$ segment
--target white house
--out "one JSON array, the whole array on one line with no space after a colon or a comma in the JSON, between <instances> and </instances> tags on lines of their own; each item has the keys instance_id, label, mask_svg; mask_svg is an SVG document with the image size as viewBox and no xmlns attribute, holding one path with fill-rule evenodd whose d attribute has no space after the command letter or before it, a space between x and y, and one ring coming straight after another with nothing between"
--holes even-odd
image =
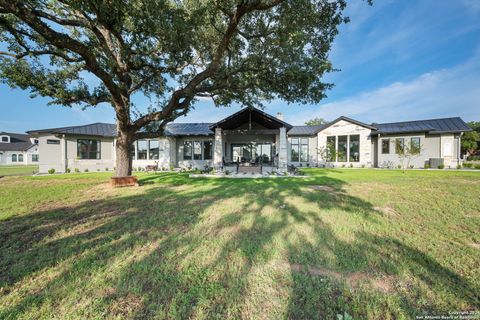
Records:
<instances>
[{"instance_id":1,"label":"white house","mask_svg":"<svg viewBox=\"0 0 480 320\"><path fill-rule=\"evenodd\" d=\"M0 165L24 165L37 164L39 160L39 154L38 150L37 139L29 135L16 133L0 132Z\"/></svg>"},{"instance_id":2,"label":"white house","mask_svg":"<svg viewBox=\"0 0 480 320\"><path fill-rule=\"evenodd\" d=\"M141 168L147 165L158 164L159 168L181 167L194 168L202 168L207 165L221 169L240 170L246 168L262 171L275 169L284 170L290 165L299 166L393 167L401 162L397 151L409 144L420 150L420 154L412 159L411 164L415 167L422 167L427 163L442 163L447 167L453 167L461 163L460 148L461 133L471 130L461 118L450 118L379 124L367 124L343 116L325 125L309 126L293 126L283 121L281 117L275 117L255 108L246 108L216 123L169 123L163 134L154 139L136 141L132 149L133 168ZM95 171L113 170L115 163L115 154L116 128L114 124L96 123L87 125L29 131L28 133L37 138L40 155L39 172L46 172L52 168L59 172L65 172L68 168L72 171Z\"/></svg>"}]
</instances>

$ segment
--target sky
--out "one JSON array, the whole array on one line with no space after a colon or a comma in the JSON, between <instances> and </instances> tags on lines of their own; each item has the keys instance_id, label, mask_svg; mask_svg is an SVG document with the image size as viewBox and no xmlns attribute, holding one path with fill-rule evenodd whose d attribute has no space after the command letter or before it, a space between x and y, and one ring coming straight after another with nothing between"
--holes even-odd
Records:
<instances>
[{"instance_id":1,"label":"sky","mask_svg":"<svg viewBox=\"0 0 480 320\"><path fill-rule=\"evenodd\" d=\"M302 125L306 121L315 117L333 120L342 115L369 123L389 122L460 116L466 121L480 121L480 0L418 0L414 1L396 0L375 0L371 7L364 0L350 0L346 12L352 21L342 26L330 52L330 60L339 71L325 76L324 81L334 83L334 88L327 92L328 97L316 105L290 104L280 100L271 101L264 110L271 114L283 113L284 120L294 125ZM29 92L16 89L0 84L0 131L23 132L27 130L85 124L95 122L114 122L114 112L110 106L104 105L83 111L78 108L68 108L60 106L47 106L48 98L30 98ZM210 100L200 100L187 116L179 118L175 122L215 122L241 109L238 105L226 108L216 108ZM135 103L140 106L148 104L148 99L136 96Z\"/></svg>"}]
</instances>

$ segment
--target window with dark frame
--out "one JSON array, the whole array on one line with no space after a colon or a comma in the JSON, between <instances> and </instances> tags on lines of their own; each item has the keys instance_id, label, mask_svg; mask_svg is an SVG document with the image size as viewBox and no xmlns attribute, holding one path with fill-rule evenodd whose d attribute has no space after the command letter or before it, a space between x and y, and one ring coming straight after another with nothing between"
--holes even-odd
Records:
<instances>
[{"instance_id":1,"label":"window with dark frame","mask_svg":"<svg viewBox=\"0 0 480 320\"><path fill-rule=\"evenodd\" d=\"M348 139L346 135L342 136L338 136L338 146L337 148L338 160L336 161L341 162L347 162L347 153L348 143Z\"/></svg>"},{"instance_id":2,"label":"window with dark frame","mask_svg":"<svg viewBox=\"0 0 480 320\"><path fill-rule=\"evenodd\" d=\"M54 139L47 139L47 144L60 144L60 140Z\"/></svg>"},{"instance_id":3,"label":"window with dark frame","mask_svg":"<svg viewBox=\"0 0 480 320\"><path fill-rule=\"evenodd\" d=\"M192 147L193 143L190 141L184 141L183 146L183 159L186 160L192 160Z\"/></svg>"},{"instance_id":4,"label":"window with dark frame","mask_svg":"<svg viewBox=\"0 0 480 320\"><path fill-rule=\"evenodd\" d=\"M183 160L211 160L213 156L213 142L209 140L204 141L184 141L184 145Z\"/></svg>"},{"instance_id":5,"label":"window with dark frame","mask_svg":"<svg viewBox=\"0 0 480 320\"><path fill-rule=\"evenodd\" d=\"M16 154L12 154L12 162L17 162L17 155Z\"/></svg>"},{"instance_id":6,"label":"window with dark frame","mask_svg":"<svg viewBox=\"0 0 480 320\"><path fill-rule=\"evenodd\" d=\"M358 135L350 135L349 142L349 161L352 162L359 162L360 160L359 146L360 140L360 136Z\"/></svg>"},{"instance_id":7,"label":"window with dark frame","mask_svg":"<svg viewBox=\"0 0 480 320\"><path fill-rule=\"evenodd\" d=\"M298 138L291 138L290 142L291 144L291 161L294 162L298 162L299 160L300 147Z\"/></svg>"},{"instance_id":8,"label":"window with dark frame","mask_svg":"<svg viewBox=\"0 0 480 320\"><path fill-rule=\"evenodd\" d=\"M211 141L203 141L203 150L204 160L211 160L213 156L213 142Z\"/></svg>"},{"instance_id":9,"label":"window with dark frame","mask_svg":"<svg viewBox=\"0 0 480 320\"><path fill-rule=\"evenodd\" d=\"M382 139L382 144L381 142L382 150L382 154L389 154L390 152L390 140L388 139Z\"/></svg>"},{"instance_id":10,"label":"window with dark frame","mask_svg":"<svg viewBox=\"0 0 480 320\"><path fill-rule=\"evenodd\" d=\"M18 157L18 162L23 162L23 154L19 154Z\"/></svg>"},{"instance_id":11,"label":"window with dark frame","mask_svg":"<svg viewBox=\"0 0 480 320\"><path fill-rule=\"evenodd\" d=\"M9 137L7 136L2 136L1 139L2 142L7 142L8 144L9 141Z\"/></svg>"},{"instance_id":12,"label":"window with dark frame","mask_svg":"<svg viewBox=\"0 0 480 320\"><path fill-rule=\"evenodd\" d=\"M420 141L420 137L412 137L411 139L411 143L410 148L412 153L420 153L421 146Z\"/></svg>"},{"instance_id":13,"label":"window with dark frame","mask_svg":"<svg viewBox=\"0 0 480 320\"><path fill-rule=\"evenodd\" d=\"M303 138L299 141L301 142L300 153L300 161L303 162L308 162L308 138Z\"/></svg>"},{"instance_id":14,"label":"window with dark frame","mask_svg":"<svg viewBox=\"0 0 480 320\"><path fill-rule=\"evenodd\" d=\"M160 141L156 140L149 140L148 145L149 145L148 150L149 148L149 159L152 160L158 160L159 158L159 153Z\"/></svg>"},{"instance_id":15,"label":"window with dark frame","mask_svg":"<svg viewBox=\"0 0 480 320\"><path fill-rule=\"evenodd\" d=\"M137 143L137 160L147 160L148 148L148 140L138 140Z\"/></svg>"},{"instance_id":16,"label":"window with dark frame","mask_svg":"<svg viewBox=\"0 0 480 320\"><path fill-rule=\"evenodd\" d=\"M404 138L396 138L395 141L395 152L398 154L400 154L404 152Z\"/></svg>"},{"instance_id":17,"label":"window with dark frame","mask_svg":"<svg viewBox=\"0 0 480 320\"><path fill-rule=\"evenodd\" d=\"M131 147L131 152L130 150L131 154L132 160L137 160L136 158L135 149L136 143L133 143Z\"/></svg>"},{"instance_id":18,"label":"window with dark frame","mask_svg":"<svg viewBox=\"0 0 480 320\"><path fill-rule=\"evenodd\" d=\"M79 159L92 160L97 160L101 159L101 153L100 140L84 139L78 139L77 142L77 156Z\"/></svg>"},{"instance_id":19,"label":"window with dark frame","mask_svg":"<svg viewBox=\"0 0 480 320\"><path fill-rule=\"evenodd\" d=\"M38 162L39 160L39 155L37 154L32 154L32 162Z\"/></svg>"}]
</instances>

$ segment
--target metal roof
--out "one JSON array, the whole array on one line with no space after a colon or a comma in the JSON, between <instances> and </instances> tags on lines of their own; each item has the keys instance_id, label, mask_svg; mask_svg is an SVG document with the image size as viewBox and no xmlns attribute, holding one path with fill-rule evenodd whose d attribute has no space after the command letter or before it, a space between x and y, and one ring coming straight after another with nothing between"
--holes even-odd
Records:
<instances>
[{"instance_id":1,"label":"metal roof","mask_svg":"<svg viewBox=\"0 0 480 320\"><path fill-rule=\"evenodd\" d=\"M287 130L292 128L292 125L289 124L280 119L275 117L260 110L256 108L251 107L249 108L245 108L213 124L211 124L210 128L213 129L217 127L224 129L232 129L236 128L241 124L245 123L249 121L256 122L260 124L269 129L277 129L283 127L287 128Z\"/></svg>"},{"instance_id":2,"label":"metal roof","mask_svg":"<svg viewBox=\"0 0 480 320\"><path fill-rule=\"evenodd\" d=\"M85 125L47 129L35 130L28 131L27 133L34 135L45 133L57 134L74 135L96 136L105 137L116 137L116 125L107 123L94 123Z\"/></svg>"},{"instance_id":3,"label":"metal roof","mask_svg":"<svg viewBox=\"0 0 480 320\"><path fill-rule=\"evenodd\" d=\"M214 123L169 123L166 125L165 134L167 136L184 136L213 135L214 133L210 128Z\"/></svg>"},{"instance_id":4,"label":"metal roof","mask_svg":"<svg viewBox=\"0 0 480 320\"><path fill-rule=\"evenodd\" d=\"M373 134L388 134L407 133L418 132L441 133L451 133L471 131L471 129L459 116L454 118L430 119L425 120L411 121L399 122L391 123L375 124L373 125L379 129L371 133Z\"/></svg>"},{"instance_id":5,"label":"metal roof","mask_svg":"<svg viewBox=\"0 0 480 320\"><path fill-rule=\"evenodd\" d=\"M0 132L0 136L9 136L10 138L10 143L4 143L0 142L0 151L24 151L28 149L33 146L35 145L30 141L31 136L26 134L11 133L5 132Z\"/></svg>"},{"instance_id":6,"label":"metal roof","mask_svg":"<svg viewBox=\"0 0 480 320\"><path fill-rule=\"evenodd\" d=\"M314 135L325 128L325 127L329 125L330 124L323 124L325 125L320 125L306 126L308 125L300 126L294 126L288 131L288 135Z\"/></svg>"}]
</instances>

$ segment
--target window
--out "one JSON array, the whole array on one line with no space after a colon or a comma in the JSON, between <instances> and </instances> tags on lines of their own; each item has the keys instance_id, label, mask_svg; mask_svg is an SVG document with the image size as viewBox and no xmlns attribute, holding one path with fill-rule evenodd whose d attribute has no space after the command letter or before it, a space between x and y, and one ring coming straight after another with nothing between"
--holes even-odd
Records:
<instances>
[{"instance_id":1,"label":"window","mask_svg":"<svg viewBox=\"0 0 480 320\"><path fill-rule=\"evenodd\" d=\"M16 154L12 154L12 162L17 162L17 155Z\"/></svg>"},{"instance_id":2,"label":"window","mask_svg":"<svg viewBox=\"0 0 480 320\"><path fill-rule=\"evenodd\" d=\"M263 163L270 162L272 157L272 145L268 143L258 144L259 160Z\"/></svg>"},{"instance_id":3,"label":"window","mask_svg":"<svg viewBox=\"0 0 480 320\"><path fill-rule=\"evenodd\" d=\"M159 151L160 141L156 140L150 140L149 143L149 159L152 160L158 160L159 158Z\"/></svg>"},{"instance_id":4,"label":"window","mask_svg":"<svg viewBox=\"0 0 480 320\"><path fill-rule=\"evenodd\" d=\"M416 154L416 153L420 153L421 148L420 141L420 137L412 137L411 140L411 146L410 144L411 153Z\"/></svg>"},{"instance_id":5,"label":"window","mask_svg":"<svg viewBox=\"0 0 480 320\"><path fill-rule=\"evenodd\" d=\"M388 139L382 139L382 154L389 154L390 152L390 140Z\"/></svg>"},{"instance_id":6,"label":"window","mask_svg":"<svg viewBox=\"0 0 480 320\"><path fill-rule=\"evenodd\" d=\"M349 161L352 162L358 162L360 161L359 144L359 140L360 136L358 135L352 135L350 136L349 147Z\"/></svg>"},{"instance_id":7,"label":"window","mask_svg":"<svg viewBox=\"0 0 480 320\"><path fill-rule=\"evenodd\" d=\"M186 160L191 160L192 158L192 142L190 141L184 141L184 146L183 159Z\"/></svg>"},{"instance_id":8,"label":"window","mask_svg":"<svg viewBox=\"0 0 480 320\"><path fill-rule=\"evenodd\" d=\"M337 149L338 157L338 162L346 162L347 160L347 136L338 136L338 151Z\"/></svg>"},{"instance_id":9,"label":"window","mask_svg":"<svg viewBox=\"0 0 480 320\"><path fill-rule=\"evenodd\" d=\"M148 141L146 140L138 140L137 143L137 160L145 160L147 159L148 147Z\"/></svg>"},{"instance_id":10,"label":"window","mask_svg":"<svg viewBox=\"0 0 480 320\"><path fill-rule=\"evenodd\" d=\"M301 142L300 157L300 161L303 162L308 162L308 138L303 138L299 141Z\"/></svg>"},{"instance_id":11,"label":"window","mask_svg":"<svg viewBox=\"0 0 480 320\"><path fill-rule=\"evenodd\" d=\"M400 154L404 152L404 138L396 138L395 141L395 150L397 154Z\"/></svg>"},{"instance_id":12,"label":"window","mask_svg":"<svg viewBox=\"0 0 480 320\"><path fill-rule=\"evenodd\" d=\"M336 161L336 137L334 136L330 136L328 137L327 138L327 144L326 155L327 161L333 162Z\"/></svg>"},{"instance_id":13,"label":"window","mask_svg":"<svg viewBox=\"0 0 480 320\"><path fill-rule=\"evenodd\" d=\"M9 136L1 136L1 142L5 143L9 143L10 141Z\"/></svg>"},{"instance_id":14,"label":"window","mask_svg":"<svg viewBox=\"0 0 480 320\"><path fill-rule=\"evenodd\" d=\"M54 139L47 139L47 144L60 144L60 140Z\"/></svg>"},{"instance_id":15,"label":"window","mask_svg":"<svg viewBox=\"0 0 480 320\"><path fill-rule=\"evenodd\" d=\"M23 162L23 154L19 154L18 157L18 162Z\"/></svg>"},{"instance_id":16,"label":"window","mask_svg":"<svg viewBox=\"0 0 480 320\"><path fill-rule=\"evenodd\" d=\"M300 153L299 146L299 139L297 138L292 138L291 141L291 161L294 162L298 162L299 160L299 151Z\"/></svg>"},{"instance_id":17,"label":"window","mask_svg":"<svg viewBox=\"0 0 480 320\"><path fill-rule=\"evenodd\" d=\"M203 144L203 148L204 160L211 160L213 155L213 145L212 141L204 141Z\"/></svg>"},{"instance_id":18,"label":"window","mask_svg":"<svg viewBox=\"0 0 480 320\"><path fill-rule=\"evenodd\" d=\"M183 160L211 160L213 156L213 141L184 141L184 145Z\"/></svg>"},{"instance_id":19,"label":"window","mask_svg":"<svg viewBox=\"0 0 480 320\"><path fill-rule=\"evenodd\" d=\"M39 160L39 155L37 154L32 154L32 162L38 162Z\"/></svg>"},{"instance_id":20,"label":"window","mask_svg":"<svg viewBox=\"0 0 480 320\"><path fill-rule=\"evenodd\" d=\"M135 149L136 143L133 143L131 147L131 152L130 150L131 154L132 160L136 160Z\"/></svg>"},{"instance_id":21,"label":"window","mask_svg":"<svg viewBox=\"0 0 480 320\"><path fill-rule=\"evenodd\" d=\"M196 142L193 142L193 160L202 160L202 142L198 141L194 141Z\"/></svg>"},{"instance_id":22,"label":"window","mask_svg":"<svg viewBox=\"0 0 480 320\"><path fill-rule=\"evenodd\" d=\"M77 139L77 155L79 159L101 159L100 146L100 140L81 139Z\"/></svg>"}]
</instances>

